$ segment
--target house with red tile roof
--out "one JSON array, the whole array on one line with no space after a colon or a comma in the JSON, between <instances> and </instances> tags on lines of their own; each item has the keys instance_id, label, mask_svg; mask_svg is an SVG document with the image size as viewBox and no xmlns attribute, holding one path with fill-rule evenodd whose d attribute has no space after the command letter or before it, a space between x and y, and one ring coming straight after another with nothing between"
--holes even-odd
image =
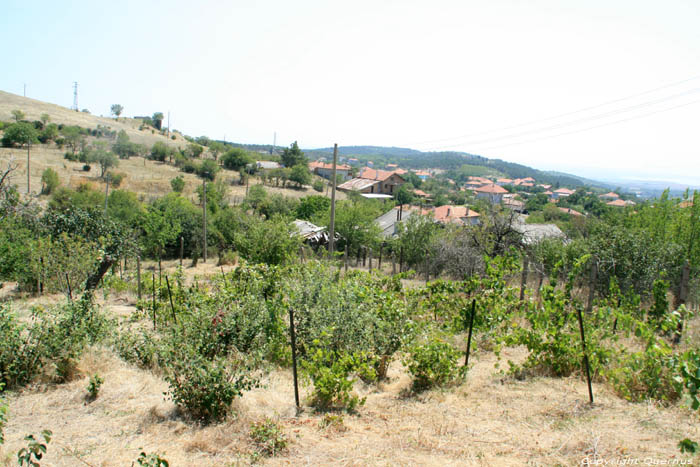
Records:
<instances>
[{"instance_id":1,"label":"house with red tile roof","mask_svg":"<svg viewBox=\"0 0 700 467\"><path fill-rule=\"evenodd\" d=\"M570 208L558 207L559 210L564 213L568 214L572 216L577 217L583 216L583 214L577 211Z\"/></svg>"},{"instance_id":2,"label":"house with red tile roof","mask_svg":"<svg viewBox=\"0 0 700 467\"><path fill-rule=\"evenodd\" d=\"M332 170L333 164L315 161L310 163L309 164L309 170L314 173L322 177L330 180L332 176ZM351 169L350 165L338 164L336 166L336 174L342 176L344 181L350 178Z\"/></svg>"},{"instance_id":3,"label":"house with red tile roof","mask_svg":"<svg viewBox=\"0 0 700 467\"><path fill-rule=\"evenodd\" d=\"M477 198L482 199L486 199L495 204L501 202L504 194L508 193L508 191L500 186L492 183L490 184L484 185L474 189Z\"/></svg>"},{"instance_id":4,"label":"house with red tile roof","mask_svg":"<svg viewBox=\"0 0 700 467\"><path fill-rule=\"evenodd\" d=\"M552 198L555 199L559 199L570 196L570 195L574 194L574 191L566 188L559 188L559 189L553 191Z\"/></svg>"},{"instance_id":5,"label":"house with red tile roof","mask_svg":"<svg viewBox=\"0 0 700 467\"><path fill-rule=\"evenodd\" d=\"M599 195L599 198L605 200L611 200L609 201L620 199L620 197L617 193L613 192L609 192L604 194Z\"/></svg>"},{"instance_id":6,"label":"house with red tile roof","mask_svg":"<svg viewBox=\"0 0 700 467\"><path fill-rule=\"evenodd\" d=\"M617 199L606 203L606 205L616 207L625 207L629 204L623 200L621 199Z\"/></svg>"},{"instance_id":7,"label":"house with red tile roof","mask_svg":"<svg viewBox=\"0 0 700 467\"><path fill-rule=\"evenodd\" d=\"M381 194L394 195L398 190L406 181L402 176L394 172L365 168L361 173L359 177L348 181L336 187L342 191L358 191L362 193L375 194Z\"/></svg>"},{"instance_id":8,"label":"house with red tile roof","mask_svg":"<svg viewBox=\"0 0 700 467\"><path fill-rule=\"evenodd\" d=\"M467 225L478 225L480 214L472 210L465 206L458 206L444 205L439 207L434 208L430 211L436 221L444 224L453 223L459 223Z\"/></svg>"},{"instance_id":9,"label":"house with red tile roof","mask_svg":"<svg viewBox=\"0 0 700 467\"><path fill-rule=\"evenodd\" d=\"M500 186L509 185L513 184L514 182L514 180L507 178L500 178L496 180L496 184Z\"/></svg>"}]
</instances>

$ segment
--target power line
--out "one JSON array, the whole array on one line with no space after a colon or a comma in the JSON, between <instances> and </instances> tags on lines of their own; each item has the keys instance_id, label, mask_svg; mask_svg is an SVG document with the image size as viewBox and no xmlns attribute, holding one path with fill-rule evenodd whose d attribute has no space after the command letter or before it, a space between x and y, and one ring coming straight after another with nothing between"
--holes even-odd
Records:
<instances>
[{"instance_id":1,"label":"power line","mask_svg":"<svg viewBox=\"0 0 700 467\"><path fill-rule=\"evenodd\" d=\"M435 148L433 149L440 149L466 145L475 145L520 137L575 125L585 122L599 120L623 113L629 112L658 104L673 99L700 92L700 87L695 89L687 90L680 93L618 109L611 110L606 112L585 117L579 119L539 128L505 135L496 136L478 140L465 141Z\"/></svg>"},{"instance_id":2,"label":"power line","mask_svg":"<svg viewBox=\"0 0 700 467\"><path fill-rule=\"evenodd\" d=\"M431 140L407 144L407 146L411 146L428 144L454 140L469 137L476 136L528 126L538 123L544 122L567 116L573 115L627 100L656 92L665 89L689 82L700 78L700 74L695 76L634 94L620 98L615 99L591 106L540 119L530 121L509 126L478 132L470 133L459 136Z\"/></svg>"},{"instance_id":3,"label":"power line","mask_svg":"<svg viewBox=\"0 0 700 467\"><path fill-rule=\"evenodd\" d=\"M587 131L603 127L638 119L665 112L688 106L693 104L700 103L700 99L668 108L662 109L647 113L598 125L581 129L566 132L553 135L549 135L529 140L488 147L479 150L482 151L529 143L563 136Z\"/></svg>"}]
</instances>

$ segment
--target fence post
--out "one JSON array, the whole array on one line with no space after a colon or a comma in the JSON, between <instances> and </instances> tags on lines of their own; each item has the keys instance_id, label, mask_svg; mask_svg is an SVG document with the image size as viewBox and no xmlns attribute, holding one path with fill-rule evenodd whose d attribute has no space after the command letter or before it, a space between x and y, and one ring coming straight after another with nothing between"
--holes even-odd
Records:
<instances>
[{"instance_id":1,"label":"fence post","mask_svg":"<svg viewBox=\"0 0 700 467\"><path fill-rule=\"evenodd\" d=\"M177 325L177 320L173 302L171 290L168 277L166 273L165 277L169 298L174 323Z\"/></svg>"},{"instance_id":2,"label":"fence post","mask_svg":"<svg viewBox=\"0 0 700 467\"><path fill-rule=\"evenodd\" d=\"M579 307L577 307L577 312L580 330L581 341L582 345L583 355L583 363L585 368L587 379L589 398L591 405L594 402L592 390L589 362L587 356L585 344L585 340L583 320L581 311Z\"/></svg>"},{"instance_id":3,"label":"fence post","mask_svg":"<svg viewBox=\"0 0 700 467\"><path fill-rule=\"evenodd\" d=\"M153 272L152 275L152 303L153 321L153 325L155 331L156 329L156 314L155 293L155 272Z\"/></svg>"},{"instance_id":4,"label":"fence post","mask_svg":"<svg viewBox=\"0 0 700 467\"><path fill-rule=\"evenodd\" d=\"M362 261L362 267L366 267L367 261L367 247L362 247L363 254Z\"/></svg>"},{"instance_id":5,"label":"fence post","mask_svg":"<svg viewBox=\"0 0 700 467\"><path fill-rule=\"evenodd\" d=\"M403 245L400 249L399 267L399 271L400 273L403 272Z\"/></svg>"},{"instance_id":6,"label":"fence post","mask_svg":"<svg viewBox=\"0 0 700 467\"><path fill-rule=\"evenodd\" d=\"M471 341L472 337L473 324L476 310L476 301L474 298L472 301L472 308L468 326L468 333L467 346L465 354L465 367L468 367L468 363L470 354ZM466 322L466 315L465 320Z\"/></svg>"},{"instance_id":7,"label":"fence post","mask_svg":"<svg viewBox=\"0 0 700 467\"><path fill-rule=\"evenodd\" d=\"M380 244L379 252L378 265L378 269L381 271L382 266L382 262L383 246L384 245Z\"/></svg>"},{"instance_id":8,"label":"fence post","mask_svg":"<svg viewBox=\"0 0 700 467\"><path fill-rule=\"evenodd\" d=\"M396 274L396 266L395 257L395 253L393 250L391 254L392 273L392 274Z\"/></svg>"},{"instance_id":9,"label":"fence post","mask_svg":"<svg viewBox=\"0 0 700 467\"><path fill-rule=\"evenodd\" d=\"M523 261L523 268L521 277L520 292L519 299L521 303L524 299L525 290L527 282L528 271L529 265L529 259L526 255Z\"/></svg>"},{"instance_id":10,"label":"fence post","mask_svg":"<svg viewBox=\"0 0 700 467\"><path fill-rule=\"evenodd\" d=\"M289 309L290 330L291 344L294 387L295 403L298 410L300 406L298 387L297 365L296 356L296 343L294 321L294 314L292 308Z\"/></svg>"},{"instance_id":11,"label":"fence post","mask_svg":"<svg viewBox=\"0 0 700 467\"><path fill-rule=\"evenodd\" d=\"M142 297L142 293L141 274L141 268L140 257L138 254L136 258L137 260L137 286L138 300L140 301Z\"/></svg>"},{"instance_id":12,"label":"fence post","mask_svg":"<svg viewBox=\"0 0 700 467\"><path fill-rule=\"evenodd\" d=\"M586 309L586 313L589 314L592 312L596 281L597 277L597 265L596 258L592 256L592 261L590 275L589 295Z\"/></svg>"},{"instance_id":13,"label":"fence post","mask_svg":"<svg viewBox=\"0 0 700 467\"><path fill-rule=\"evenodd\" d=\"M358 247L356 260L355 267L359 267L361 258L361 248L359 245Z\"/></svg>"}]
</instances>

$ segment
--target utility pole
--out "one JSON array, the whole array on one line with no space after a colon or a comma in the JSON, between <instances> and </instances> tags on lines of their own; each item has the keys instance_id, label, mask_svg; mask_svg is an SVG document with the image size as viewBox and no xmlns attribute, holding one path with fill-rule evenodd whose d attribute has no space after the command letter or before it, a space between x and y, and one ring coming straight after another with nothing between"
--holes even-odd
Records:
<instances>
[{"instance_id":1,"label":"utility pole","mask_svg":"<svg viewBox=\"0 0 700 467\"><path fill-rule=\"evenodd\" d=\"M168 111L168 117L167 132L167 136L169 139L170 135L170 111Z\"/></svg>"},{"instance_id":2,"label":"utility pole","mask_svg":"<svg viewBox=\"0 0 700 467\"><path fill-rule=\"evenodd\" d=\"M337 158L338 146L336 142L334 145L333 159L332 172L332 177L331 184L332 182L331 201L330 226L329 252L332 256L334 249L335 219L335 208L336 186L336 172Z\"/></svg>"},{"instance_id":3,"label":"utility pole","mask_svg":"<svg viewBox=\"0 0 700 467\"><path fill-rule=\"evenodd\" d=\"M24 83L23 88L23 96L26 97L26 83Z\"/></svg>"},{"instance_id":4,"label":"utility pole","mask_svg":"<svg viewBox=\"0 0 700 467\"><path fill-rule=\"evenodd\" d=\"M27 185L28 183L27 190L27 194L31 193L30 192L30 149L31 143L27 143Z\"/></svg>"},{"instance_id":5,"label":"utility pole","mask_svg":"<svg viewBox=\"0 0 700 467\"><path fill-rule=\"evenodd\" d=\"M207 257L207 226L206 213L207 215L206 208L206 198L207 200L206 191L206 181L207 180L203 179L203 221L203 262L206 263Z\"/></svg>"},{"instance_id":6,"label":"utility pole","mask_svg":"<svg viewBox=\"0 0 700 467\"><path fill-rule=\"evenodd\" d=\"M74 82L73 84L74 92L73 108L77 113L78 111L78 82Z\"/></svg>"}]
</instances>

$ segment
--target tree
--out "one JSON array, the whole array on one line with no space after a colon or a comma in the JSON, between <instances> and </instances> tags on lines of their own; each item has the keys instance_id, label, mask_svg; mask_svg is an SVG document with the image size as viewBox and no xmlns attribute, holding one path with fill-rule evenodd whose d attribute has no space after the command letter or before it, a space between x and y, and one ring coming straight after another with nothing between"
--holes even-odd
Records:
<instances>
[{"instance_id":1,"label":"tree","mask_svg":"<svg viewBox=\"0 0 700 467\"><path fill-rule=\"evenodd\" d=\"M48 113L42 113L40 117L40 120L45 127L50 120L50 117Z\"/></svg>"},{"instance_id":2,"label":"tree","mask_svg":"<svg viewBox=\"0 0 700 467\"><path fill-rule=\"evenodd\" d=\"M191 143L187 146L186 151L186 153L188 157L195 158L199 158L202 153L204 148L201 145L197 144Z\"/></svg>"},{"instance_id":3,"label":"tree","mask_svg":"<svg viewBox=\"0 0 700 467\"><path fill-rule=\"evenodd\" d=\"M123 106L119 104L113 104L110 109L112 114L116 116L117 120L123 111Z\"/></svg>"},{"instance_id":4,"label":"tree","mask_svg":"<svg viewBox=\"0 0 700 467\"><path fill-rule=\"evenodd\" d=\"M52 123L45 126L44 130L40 133L39 137L39 141L45 144L56 139L58 136L58 125Z\"/></svg>"},{"instance_id":5,"label":"tree","mask_svg":"<svg viewBox=\"0 0 700 467\"><path fill-rule=\"evenodd\" d=\"M75 126L68 126L63 128L61 131L64 137L66 145L71 149L71 153L74 154L80 145L84 138L79 127Z\"/></svg>"},{"instance_id":6,"label":"tree","mask_svg":"<svg viewBox=\"0 0 700 467\"><path fill-rule=\"evenodd\" d=\"M401 205L406 204L410 204L413 202L414 196L412 192L408 188L405 183L399 189L396 196L397 202Z\"/></svg>"},{"instance_id":7,"label":"tree","mask_svg":"<svg viewBox=\"0 0 700 467\"><path fill-rule=\"evenodd\" d=\"M156 129L161 130L162 126L162 122L164 117L163 113L159 112L157 112L153 114L152 119L153 124Z\"/></svg>"},{"instance_id":8,"label":"tree","mask_svg":"<svg viewBox=\"0 0 700 467\"><path fill-rule=\"evenodd\" d=\"M302 219L309 220L316 216L325 212L329 211L331 202L329 198L319 195L313 195L311 196L307 196L301 199L300 204L297 206L295 214L298 219Z\"/></svg>"},{"instance_id":9,"label":"tree","mask_svg":"<svg viewBox=\"0 0 700 467\"><path fill-rule=\"evenodd\" d=\"M201 164L198 169L198 175L203 178L209 180L213 181L215 179L216 175L220 168L216 162L210 159L206 159Z\"/></svg>"},{"instance_id":10,"label":"tree","mask_svg":"<svg viewBox=\"0 0 700 467\"><path fill-rule=\"evenodd\" d=\"M219 154L225 151L225 145L217 141L211 141L208 145L209 150L214 160L217 160Z\"/></svg>"},{"instance_id":11,"label":"tree","mask_svg":"<svg viewBox=\"0 0 700 467\"><path fill-rule=\"evenodd\" d=\"M240 169L244 167L249 164L253 163L253 159L248 152L241 148L233 148L228 151L222 156L222 163L225 169L240 171Z\"/></svg>"},{"instance_id":12,"label":"tree","mask_svg":"<svg viewBox=\"0 0 700 467\"><path fill-rule=\"evenodd\" d=\"M18 109L14 109L16 110L12 110L11 113L16 122L18 122L23 119L24 119L25 115L24 112Z\"/></svg>"},{"instance_id":13,"label":"tree","mask_svg":"<svg viewBox=\"0 0 700 467\"><path fill-rule=\"evenodd\" d=\"M150 158L157 161L163 162L167 159L169 155L171 155L173 150L162 141L158 141L152 145L151 151Z\"/></svg>"},{"instance_id":14,"label":"tree","mask_svg":"<svg viewBox=\"0 0 700 467\"><path fill-rule=\"evenodd\" d=\"M42 194L50 194L60 185L60 181L57 172L50 168L46 168L42 174L42 179L41 177L42 185Z\"/></svg>"},{"instance_id":15,"label":"tree","mask_svg":"<svg viewBox=\"0 0 700 467\"><path fill-rule=\"evenodd\" d=\"M184 178L180 175L170 180L170 183L173 191L177 193L181 193L184 190L185 184Z\"/></svg>"},{"instance_id":16,"label":"tree","mask_svg":"<svg viewBox=\"0 0 700 467\"><path fill-rule=\"evenodd\" d=\"M25 122L19 122L10 125L5 129L1 144L5 147L12 147L16 146L29 148L32 144L38 142L38 132L32 124Z\"/></svg>"},{"instance_id":17,"label":"tree","mask_svg":"<svg viewBox=\"0 0 700 467\"><path fill-rule=\"evenodd\" d=\"M101 169L101 173L100 177L104 179L107 171L110 168L118 166L119 160L115 154L110 151L108 151L103 147L99 147L91 154L91 160L99 164Z\"/></svg>"},{"instance_id":18,"label":"tree","mask_svg":"<svg viewBox=\"0 0 700 467\"><path fill-rule=\"evenodd\" d=\"M299 164L292 167L291 173L289 179L297 184L298 188L302 188L304 184L305 185L311 183L311 174L309 170L308 165L304 164Z\"/></svg>"},{"instance_id":19,"label":"tree","mask_svg":"<svg viewBox=\"0 0 700 467\"><path fill-rule=\"evenodd\" d=\"M306 157L303 153L298 146L297 142L295 142L288 148L284 148L281 157L282 162L285 167L290 168L300 164L307 165L308 161Z\"/></svg>"}]
</instances>

